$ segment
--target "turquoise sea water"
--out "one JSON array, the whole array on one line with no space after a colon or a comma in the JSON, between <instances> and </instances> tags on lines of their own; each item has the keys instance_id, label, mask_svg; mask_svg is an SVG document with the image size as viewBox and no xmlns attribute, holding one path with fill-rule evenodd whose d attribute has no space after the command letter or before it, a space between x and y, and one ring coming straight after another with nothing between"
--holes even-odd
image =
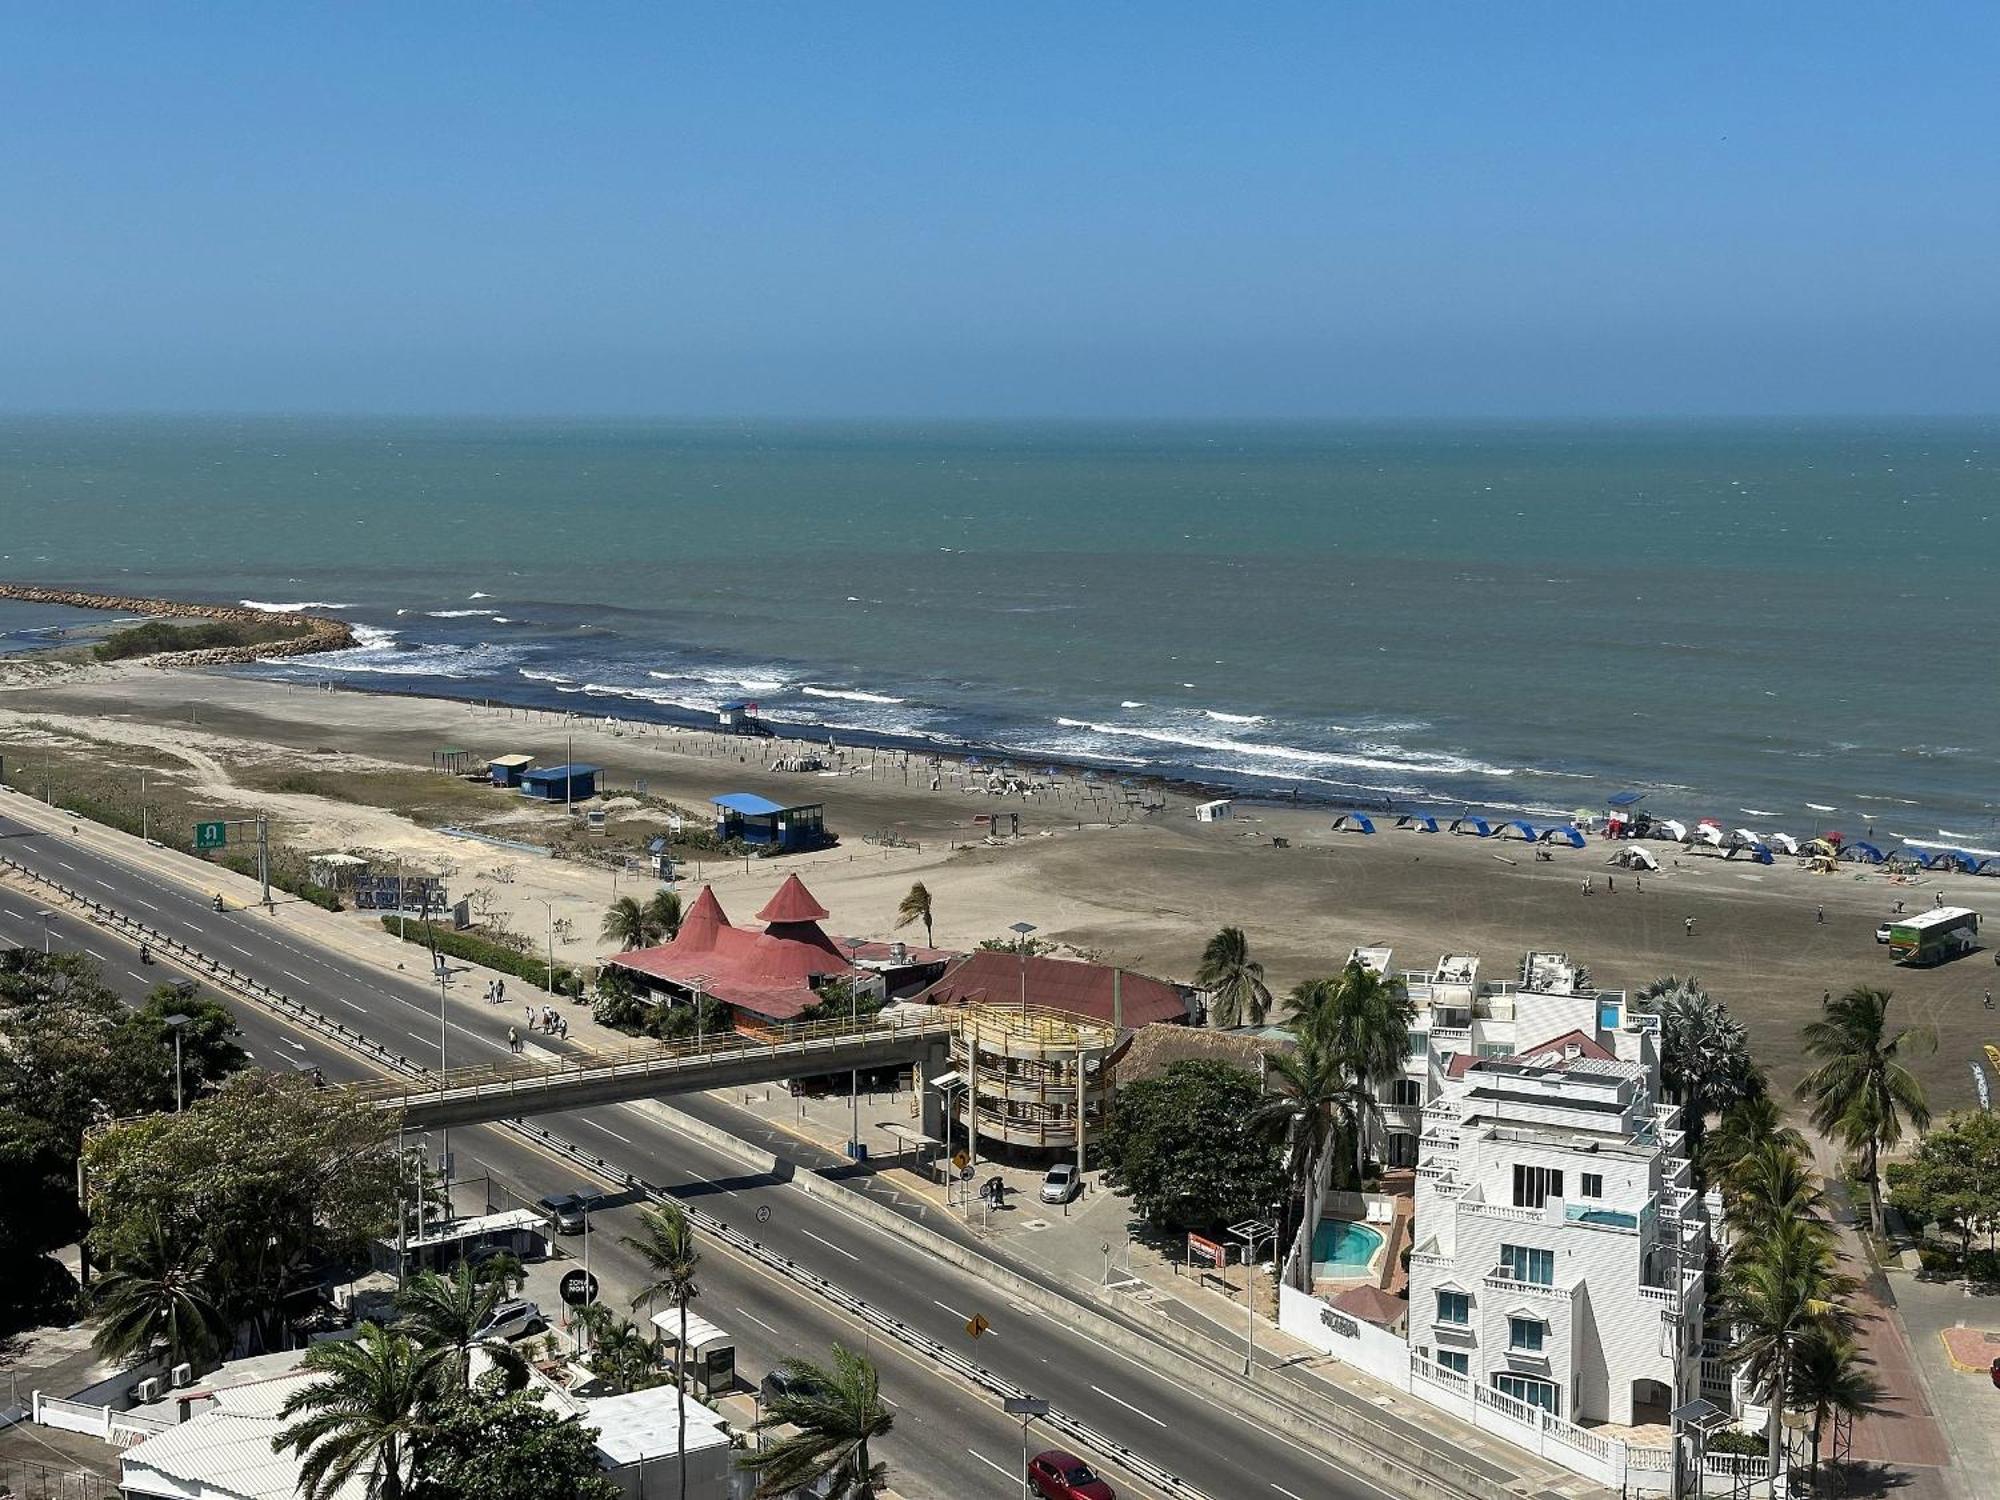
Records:
<instances>
[{"instance_id":1,"label":"turquoise sea water","mask_svg":"<svg viewBox=\"0 0 2000 1500\"><path fill-rule=\"evenodd\" d=\"M1994 578L2000 559L2000 422L1563 426L853 426L494 422L9 419L0 423L0 576L96 588L342 607L369 644L289 671L371 686L684 718L748 695L774 720L838 734L927 739L1328 799L1564 810L1636 786L1663 810L1792 832L1819 822L1994 846L2000 705Z\"/></svg>"}]
</instances>

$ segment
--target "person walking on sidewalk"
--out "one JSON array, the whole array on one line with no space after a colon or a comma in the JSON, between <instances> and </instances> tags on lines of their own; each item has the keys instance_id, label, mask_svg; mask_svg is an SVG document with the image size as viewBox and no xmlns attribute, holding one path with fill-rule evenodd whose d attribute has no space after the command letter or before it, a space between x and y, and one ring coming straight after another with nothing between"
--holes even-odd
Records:
<instances>
[{"instance_id":1,"label":"person walking on sidewalk","mask_svg":"<svg viewBox=\"0 0 2000 1500\"><path fill-rule=\"evenodd\" d=\"M510 1025L508 1029L508 1040L510 1052L519 1055L522 1051L522 1043L517 1028Z\"/></svg>"}]
</instances>

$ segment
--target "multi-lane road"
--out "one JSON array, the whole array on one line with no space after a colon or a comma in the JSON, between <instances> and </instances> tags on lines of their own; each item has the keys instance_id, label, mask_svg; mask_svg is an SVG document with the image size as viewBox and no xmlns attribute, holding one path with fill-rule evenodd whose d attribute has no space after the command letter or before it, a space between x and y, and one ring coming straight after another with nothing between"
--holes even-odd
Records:
<instances>
[{"instance_id":1,"label":"multi-lane road","mask_svg":"<svg viewBox=\"0 0 2000 1500\"><path fill-rule=\"evenodd\" d=\"M883 1234L842 1210L673 1129L642 1107L621 1104L545 1117L535 1121L605 1162L612 1173L639 1176L748 1231L773 1250L936 1340L957 1346L1001 1378L1038 1395L1219 1500L1380 1496L1372 1483L1207 1399L1201 1385L1107 1347L1049 1316L996 1297L991 1285L901 1239ZM428 1067L438 1062L441 1011L436 985L387 973L302 937L281 919L256 910L212 911L191 860L186 881L117 855L122 836L50 830L0 812L0 853L186 943ZM954 1377L878 1343L886 1394L897 1403L898 1427L884 1456L905 1474L904 1491L1001 1496L1019 1494L1019 1427ZM719 1249L703 1262L703 1312L737 1336L741 1358L753 1370L863 1336L858 1325L815 1296ZM142 967L131 948L18 880L0 885L0 939L38 948L49 925L54 946L85 950L100 961L111 984L134 997L156 982L164 966ZM453 1130L451 1145L460 1178L479 1168L536 1193L575 1185L576 1173L498 1128ZM316 1065L331 1082L359 1078L367 1071L354 1056L247 1003L233 1000L247 1047L262 1066ZM455 996L445 1012L450 1063L461 1066L505 1055L509 1014ZM993 1325L975 1349L965 1337L964 1323L976 1311ZM616 1233L593 1234L593 1254L618 1254ZM728 1116L714 1101L675 1100L677 1107ZM1144 1486L1126 1479L1122 1492L1144 1495Z\"/></svg>"}]
</instances>

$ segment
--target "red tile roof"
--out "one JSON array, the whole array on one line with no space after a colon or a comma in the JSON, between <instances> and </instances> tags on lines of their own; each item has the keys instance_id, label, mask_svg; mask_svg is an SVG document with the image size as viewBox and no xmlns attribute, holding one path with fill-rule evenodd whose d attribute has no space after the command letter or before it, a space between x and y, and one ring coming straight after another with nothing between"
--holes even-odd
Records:
<instances>
[{"instance_id":1,"label":"red tile roof","mask_svg":"<svg viewBox=\"0 0 2000 1500\"><path fill-rule=\"evenodd\" d=\"M1344 1291L1332 1299L1332 1306L1361 1320L1391 1329L1407 1316L1408 1302L1374 1286L1363 1285Z\"/></svg>"},{"instance_id":2,"label":"red tile roof","mask_svg":"<svg viewBox=\"0 0 2000 1500\"><path fill-rule=\"evenodd\" d=\"M1123 1026L1129 1029L1157 1022L1186 1022L1189 1015L1187 1004L1175 987L1162 981L1105 965L1031 955L1026 961L1025 988L1029 1005L1084 1015L1108 1023L1113 1019L1114 974L1119 988ZM1012 951L988 949L974 952L952 966L937 982L914 998L918 1004L1015 1004L1021 998L1023 979L1020 957Z\"/></svg>"},{"instance_id":3,"label":"red tile roof","mask_svg":"<svg viewBox=\"0 0 2000 1500\"><path fill-rule=\"evenodd\" d=\"M756 914L757 920L769 923L795 923L816 922L828 918L830 913L816 901L796 874L789 874L769 902Z\"/></svg>"},{"instance_id":4,"label":"red tile roof","mask_svg":"<svg viewBox=\"0 0 2000 1500\"><path fill-rule=\"evenodd\" d=\"M1581 1029L1574 1029L1537 1045L1522 1049L1508 1060L1520 1063L1558 1063L1567 1059L1570 1047L1575 1047L1579 1057L1605 1061L1615 1060L1614 1055Z\"/></svg>"},{"instance_id":5,"label":"red tile roof","mask_svg":"<svg viewBox=\"0 0 2000 1500\"><path fill-rule=\"evenodd\" d=\"M677 936L665 945L619 953L608 962L689 990L698 986L704 994L768 1020L792 1020L818 1000L811 980L857 972L812 918L792 915L809 911L826 914L795 875L790 875L760 915L771 923L761 932L733 927L711 889L706 887L686 914Z\"/></svg>"}]
</instances>

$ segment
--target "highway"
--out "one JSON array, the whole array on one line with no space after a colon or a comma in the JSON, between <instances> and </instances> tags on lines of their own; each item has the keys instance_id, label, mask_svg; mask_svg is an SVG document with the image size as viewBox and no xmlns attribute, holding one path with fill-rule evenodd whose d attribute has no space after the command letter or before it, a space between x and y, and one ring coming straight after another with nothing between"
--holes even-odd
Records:
<instances>
[{"instance_id":1,"label":"highway","mask_svg":"<svg viewBox=\"0 0 2000 1500\"><path fill-rule=\"evenodd\" d=\"M959 1348L1004 1379L1032 1391L1219 1500L1256 1495L1366 1497L1384 1493L1365 1479L1210 1402L1195 1388L1027 1308L1000 1302L982 1281L781 1181L746 1174L739 1162L681 1134L636 1106L613 1105L536 1121L603 1160L612 1174L630 1173L667 1188L926 1335ZM200 888L96 852L84 841L0 815L0 852L182 940L430 1067L439 1059L439 1001L435 985L383 973L338 951L309 943L262 911L212 912ZM885 1391L900 1404L896 1446L910 1471L953 1494L1018 1494L1019 1428L951 1376L898 1355L883 1361ZM808 1294L717 1248L704 1260L704 1312L736 1333L744 1364L758 1370L789 1354L819 1354L835 1336L858 1340L858 1326ZM0 936L29 947L42 945L41 909L55 909L54 945L82 947L100 958L111 983L140 992L153 980L131 953L29 885L0 886ZM472 1128L450 1133L460 1178L477 1162L505 1181L543 1192L575 1185L575 1172L496 1129ZM308 1061L336 1081L366 1076L358 1060L232 997L249 1050L267 1067ZM506 1054L505 1027L518 1014L454 995L448 1014L449 1061L460 1066ZM736 1127L715 1101L682 1098L674 1104ZM994 1329L973 1347L962 1326L973 1312L984 1313ZM1106 1464L1127 1495L1147 1492Z\"/></svg>"}]
</instances>

